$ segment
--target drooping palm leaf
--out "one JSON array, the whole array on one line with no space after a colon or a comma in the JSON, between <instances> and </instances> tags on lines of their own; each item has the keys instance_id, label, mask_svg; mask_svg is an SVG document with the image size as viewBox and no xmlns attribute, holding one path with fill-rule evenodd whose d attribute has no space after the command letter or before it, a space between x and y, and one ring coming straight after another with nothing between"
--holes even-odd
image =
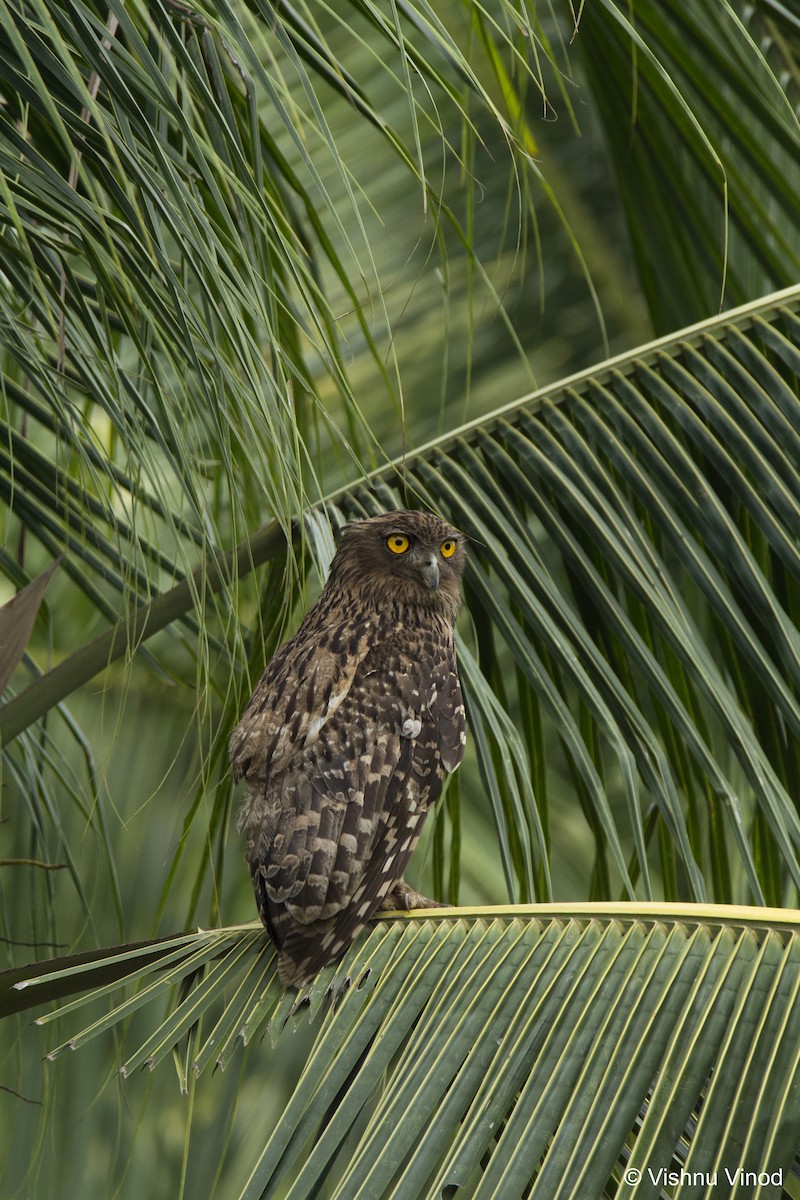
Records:
<instances>
[{"instance_id":1,"label":"drooping palm leaf","mask_svg":"<svg viewBox=\"0 0 800 1200\"><path fill-rule=\"evenodd\" d=\"M605 0L584 9L578 42L598 106L621 189L642 282L656 330L665 333L715 310L794 283L800 268L800 236L796 200L800 179L800 122L787 89L799 51L797 5L742 5L706 0L688 6L677 0L638 0L635 6Z\"/></svg>"},{"instance_id":2,"label":"drooping palm leaf","mask_svg":"<svg viewBox=\"0 0 800 1200\"><path fill-rule=\"evenodd\" d=\"M576 783L599 843L593 894L608 899L621 889L650 896L660 846L668 842L676 862L658 884L667 896L786 902L797 893L800 822L793 797L798 773L800 642L794 626L800 556L788 533L800 507L797 478L800 420L794 375L800 354L798 290L686 331L509 407L496 417L471 425L373 477L370 491L360 486L330 498L325 510L338 521L413 499L446 512L475 542L466 584L471 629L463 631L477 658L465 659L468 702L491 739L480 743L482 772L503 799L494 809L505 846L520 836L528 848L515 855L518 896L531 896L534 862L542 862L547 836L533 802L514 800L490 746L509 746L510 731L480 681L485 676L515 722L535 706ZM6 729L31 698L47 707L47 677L4 708ZM533 744L513 754L528 788L537 774ZM560 761L552 748L540 777L552 789ZM74 669L92 673L98 666L79 650ZM625 811L614 811L609 777L625 798ZM52 680L76 678L67 659ZM183 589L186 612L194 597Z\"/></svg>"},{"instance_id":3,"label":"drooping palm leaf","mask_svg":"<svg viewBox=\"0 0 800 1200\"><path fill-rule=\"evenodd\" d=\"M86 4L8 11L3 66L10 101L2 124L10 288L3 294L9 434L4 480L17 519L53 553L68 545L65 569L106 619L139 604L140 616L120 628L134 632L152 593L175 587L199 603L220 551L268 512L285 528L321 488L320 468L342 429L358 454L345 473L352 479L372 456L371 441L341 362L337 313L352 306L348 335L383 363L353 288L354 228L371 244L366 225L343 220L343 204L361 213L347 159L335 155L336 130L320 97L329 89L383 138L402 170L425 178L429 201L438 204L425 132L436 126L444 163L459 121L480 140L474 105L529 151L534 142L525 89L547 90L568 57L549 18L522 29L511 13L475 12L469 57L427 6L401 5L391 23L371 6L361 6L352 25L333 16L323 28L309 8L114 7L101 18ZM682 695L680 655L649 693L670 695L671 715L649 718L616 687L569 666L575 646L550 627L563 659L517 649L511 712L535 728L540 704L558 716L559 735L599 846L593 887L598 894L651 885L646 838L656 839L669 894L704 892L693 861L701 857L706 810L716 829L732 795L735 813L742 789L708 753L716 725L694 732L694 694ZM633 79L650 105L640 110L636 133L656 139L659 112L699 174L724 142L730 181L750 142L791 147L796 130L777 78L727 7L703 18L727 21L729 58L747 59L748 85L743 113L711 103L720 88L700 67L714 38L696 17L679 64L695 91L674 70L677 16L670 5L642 3L632 39L627 16L613 4L597 6L578 33L589 63L617 63L619 38L638 48ZM169 625L168 670L206 682L229 699L207 740L217 757L247 681L240 681L244 650L223 597L197 622L186 605ZM522 899L548 887L541 851L550 831L526 818L522 847L511 814L534 779L543 809L553 773L533 761L529 778L516 751L520 780L494 812L505 812L504 853ZM476 634L496 690L509 660L492 661L495 624L508 645L517 640L521 612L546 579L517 580L506 604L473 580L495 607ZM781 203L792 183L778 152L759 176L762 249L788 238L780 263L790 272L793 223ZM789 760L763 791L764 843L786 861L794 833L779 812ZM15 731L79 683L65 671L43 682L4 718ZM477 226L442 207L443 223L466 248L470 276L483 270L470 238ZM713 856L714 895L738 894L724 840ZM496 766L506 735L486 741L480 766L496 799L503 789ZM691 246L708 241L714 206L680 216ZM753 897L765 891L735 817L731 825ZM381 269L371 261L367 274L389 327L400 317L380 286ZM404 142L384 115L404 97L414 144ZM619 778L627 809L623 831L609 801L608 769ZM778 276L753 273L742 265L736 295ZM373 51L368 29L399 53L400 68ZM680 817L699 773L707 804ZM299 134L313 117L327 166ZM342 416L334 415L320 365L334 378ZM374 65L359 81L347 67L358 51ZM762 779L759 753L745 750L745 773ZM639 786L665 822L640 816ZM602 96L626 96L626 65L613 88L597 87ZM765 682L792 708L784 686L769 669ZM728 713L722 737L748 740ZM96 661L116 635L108 633L84 659ZM682 638L680 613L673 613L665 638ZM563 693L575 684L582 698L570 713ZM770 897L778 901L783 884L771 874ZM606 623L626 619L606 601ZM561 100L569 112L570 87L559 80ZM649 628L633 656L648 654ZM749 210L746 186L733 207ZM498 85L508 123L490 89ZM509 536L508 515L494 537ZM773 729L773 763L782 734ZM712 671L704 693L717 691ZM675 841L681 866L670 865ZM734 244L730 263L744 262Z\"/></svg>"},{"instance_id":4,"label":"drooping palm leaf","mask_svg":"<svg viewBox=\"0 0 800 1200\"><path fill-rule=\"evenodd\" d=\"M264 6L255 20L241 7L114 5L102 21L90 4L68 2L3 9L0 84L5 101L0 124L0 203L5 271L0 291L5 417L9 432L0 466L1 494L28 531L52 551L68 545L66 567L97 608L112 618L121 593L128 603L140 601L195 565L199 547L226 545L269 515L285 523L323 493L318 475L333 448L348 461L348 476L381 458L343 369L338 309L351 309L359 342L372 358L389 399L395 390L365 312L376 299L352 280L365 277L389 323L375 264L360 265L370 246L352 231L348 208L362 226L350 167L337 156L322 104L330 87L377 132L410 181L419 173L422 202L441 206L414 154L379 109L403 95L402 85L382 63L374 100L353 78L323 34L290 6ZM441 24L425 22L424 53L409 38L419 23L411 10L395 26L368 13L370 27L413 64L458 121L468 119L443 64L502 125L498 107ZM336 177L326 184L320 176L319 146L306 144L312 118ZM431 118L424 103L410 92L406 98L413 121ZM328 392L328 405L319 402L320 381Z\"/></svg>"},{"instance_id":5,"label":"drooping palm leaf","mask_svg":"<svg viewBox=\"0 0 800 1200\"><path fill-rule=\"evenodd\" d=\"M256 590L238 586L259 556L249 535L268 517L285 530L321 495L326 478L352 478L385 457L357 401L343 360L354 353L371 358L387 418L401 431L402 396L390 360L398 291L383 299L396 261L374 253L364 216L371 209L347 155L338 151L355 111L385 158L399 173L398 197L412 186L419 207L409 213L412 246L423 209L448 212L418 157L415 136L437 163L452 155L463 123L503 120L489 90L440 22L418 21L408 5L393 23L365 14L379 42L411 60L422 92L411 95L357 25L323 29L290 6L94 4L67 0L58 4L5 5L0 13L0 308L2 571L17 587L64 551L62 621L53 621L57 657L74 646L73 625L88 644L54 676L34 680L10 733L21 738L5 769L28 803L40 852L61 793L79 806L96 781L91 746L68 709L59 710L89 769L80 779L63 748L60 723L32 732L31 718L70 698L82 679L122 653L199 690L202 790L221 762L224 732L247 687L242 666L259 662L238 631L238 606L272 608ZM88 810L113 876L116 865L105 832L108 799L100 788ZM299 591L290 562L275 620L285 622ZM454 213L448 214L452 238L467 245L473 274L485 271ZM238 541L241 552L221 597L216 568ZM359 83L337 52L370 64L369 78ZM159 641L141 645L143 625L166 630ZM404 277L403 308L419 267L413 263ZM205 856L193 865L199 888L208 863ZM31 655L24 666L35 678L43 665ZM445 269L449 250L441 240L436 257ZM500 139L513 156L513 140L505 128Z\"/></svg>"}]
</instances>

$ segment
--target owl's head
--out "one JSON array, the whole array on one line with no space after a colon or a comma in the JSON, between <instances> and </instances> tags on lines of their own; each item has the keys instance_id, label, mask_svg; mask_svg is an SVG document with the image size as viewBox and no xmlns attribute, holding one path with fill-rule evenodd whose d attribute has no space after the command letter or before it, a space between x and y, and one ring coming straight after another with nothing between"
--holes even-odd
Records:
<instances>
[{"instance_id":1,"label":"owl's head","mask_svg":"<svg viewBox=\"0 0 800 1200\"><path fill-rule=\"evenodd\" d=\"M458 609L460 600L459 586L465 563L465 536L434 514L407 510L401 510L351 523L341 531L339 546L331 568L331 578L372 593L379 602L395 601L437 610L453 618Z\"/></svg>"}]
</instances>

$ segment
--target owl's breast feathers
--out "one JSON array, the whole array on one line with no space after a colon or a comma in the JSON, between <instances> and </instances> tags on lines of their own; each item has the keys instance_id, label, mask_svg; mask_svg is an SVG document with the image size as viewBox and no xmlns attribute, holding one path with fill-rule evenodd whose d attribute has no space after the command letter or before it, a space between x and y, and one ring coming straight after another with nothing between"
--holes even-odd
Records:
<instances>
[{"instance_id":1,"label":"owl's breast feathers","mask_svg":"<svg viewBox=\"0 0 800 1200\"><path fill-rule=\"evenodd\" d=\"M280 969L284 983L300 983L337 957L357 935L402 874L420 834L425 815L439 794L444 771L454 771L465 751L464 714L450 623L433 619L408 627L390 614L354 612L337 623L312 609L296 634L270 662L229 745L236 775L247 782L238 824L247 831L247 852L261 915L273 940L281 948Z\"/></svg>"}]
</instances>

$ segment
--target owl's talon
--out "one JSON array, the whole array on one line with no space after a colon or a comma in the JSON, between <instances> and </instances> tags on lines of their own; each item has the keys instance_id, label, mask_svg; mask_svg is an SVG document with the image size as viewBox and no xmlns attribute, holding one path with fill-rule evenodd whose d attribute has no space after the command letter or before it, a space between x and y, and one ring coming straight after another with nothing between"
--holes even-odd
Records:
<instances>
[{"instance_id":1,"label":"owl's talon","mask_svg":"<svg viewBox=\"0 0 800 1200\"><path fill-rule=\"evenodd\" d=\"M380 904L379 911L408 911L433 908L447 908L451 905L433 900L412 889L404 880L398 880Z\"/></svg>"}]
</instances>

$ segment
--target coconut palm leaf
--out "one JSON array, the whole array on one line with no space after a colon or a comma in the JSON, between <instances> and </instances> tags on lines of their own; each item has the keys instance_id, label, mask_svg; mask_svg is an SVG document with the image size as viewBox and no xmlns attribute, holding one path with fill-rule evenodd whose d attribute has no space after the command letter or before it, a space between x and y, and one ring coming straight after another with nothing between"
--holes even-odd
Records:
<instances>
[{"instance_id":1,"label":"coconut palm leaf","mask_svg":"<svg viewBox=\"0 0 800 1200\"><path fill-rule=\"evenodd\" d=\"M34 9L10 13L4 27L3 92L9 96L2 138L7 271L3 321L10 431L0 481L20 520L52 553L69 546L65 568L97 609L113 620L122 594L133 604L195 568L198 546L224 544L269 513L284 522L305 507L323 456L310 450L316 422L327 451L336 432L327 409L313 402L318 386L307 349L332 373L343 401L347 446L368 463L373 442L342 366L334 314L349 306L373 364L383 360L365 323L363 298L354 295L347 260L357 257L341 213L355 193L341 154L330 154L336 173L325 177L298 135L288 75L293 72L311 98L322 80L383 135L404 170L422 154L421 128L432 119L421 99L372 51L371 99L342 61L367 50L361 21L400 53L461 121L464 117L448 68L509 137L505 119L473 64L426 6L401 5L394 26L367 4L330 42L305 8L263 6L269 25L226 6L218 13L178 5L112 8L105 23L86 5L64 3L39 20ZM530 55L522 54L511 10L500 19L475 13L490 73L497 75L526 145L533 136L524 116L526 86L542 91L553 72L554 32L533 16L526 28ZM788 108L770 102L778 82L744 36L735 53L749 63L752 123L719 115L720 140L767 144L794 136ZM589 62L615 61L600 38L630 34L614 5L600 6L580 29ZM390 81L409 106L416 146L405 145L383 116ZM668 68L678 39L653 35L654 47L640 54L641 86ZM681 42L681 63L696 77L712 39L697 21L692 42ZM778 160L758 165L762 191L794 195L790 176ZM688 118L677 126L689 152L707 153L710 136ZM763 244L792 235L793 221L764 214ZM58 437L64 472L41 447L36 428ZM642 38L665 6L643 4L639 16ZM778 284L792 278L791 255L779 255L785 271L756 282ZM679 226L690 233L712 210L699 205ZM504 54L512 56L514 77L500 71ZM439 141L446 146L456 136L442 123ZM716 19L739 29L726 6ZM269 129L261 114L267 101L275 118ZM452 216L428 185L430 203ZM696 101L720 91L714 79ZM690 102L672 86L684 116ZM187 617L190 650L198 631Z\"/></svg>"},{"instance_id":2,"label":"coconut palm leaf","mask_svg":"<svg viewBox=\"0 0 800 1200\"><path fill-rule=\"evenodd\" d=\"M378 461L375 439L356 402L343 363L337 308L351 309L358 336L391 399L396 390L364 311L375 299L357 292L350 280L369 274L381 307L381 284L372 265L362 266L341 211L357 207L346 161L337 154L316 88L332 88L374 128L427 202L446 213L413 149L394 131L379 108L405 93L413 124L431 114L384 69L370 98L322 35L291 5L263 5L256 20L244 9L112 4L104 22L89 4L3 8L0 84L5 101L0 129L4 274L0 303L8 432L0 465L1 494L28 531L51 550L68 546L65 570L109 619L120 599L137 604L196 566L198 549L225 545L269 514L285 523L323 493L317 473L332 441L348 462L348 475ZM497 122L503 117L441 22L424 20L424 54L398 21L394 26L364 5L372 32L413 62L415 73L444 97L456 121L467 118L444 63ZM319 155L306 145L307 118L319 119L339 194L320 178ZM340 427L320 401L318 379L323 373L343 407ZM291 89L304 90L311 112L301 111ZM404 16L411 33L420 22L407 6Z\"/></svg>"},{"instance_id":3,"label":"coconut palm leaf","mask_svg":"<svg viewBox=\"0 0 800 1200\"><path fill-rule=\"evenodd\" d=\"M380 920L338 967L328 968L300 998L282 993L261 931L203 931L128 952L128 975L114 977L123 959L118 952L87 965L73 963L12 983L26 1004L103 978L111 981L61 1009L60 1017L127 984L139 989L51 1054L77 1049L141 1006L186 984L175 1007L144 1043L126 1056L123 1073L154 1066L188 1035L190 1068L198 1074L213 1062L225 1067L236 1044L285 1029L308 1014L318 1025L315 1042L288 1106L244 1184L241 1200L278 1195L312 1197L324 1179L332 1196L437 1196L459 1187L476 1196L537 1196L676 1195L675 1183L720 1179L732 1184L741 1171L753 1172L764 1186L788 1180L797 1148L800 1105L794 1083L800 1059L800 946L796 913L731 907L619 904L452 911L444 916ZM0 977L3 1001L9 995L9 979Z\"/></svg>"},{"instance_id":4,"label":"coconut palm leaf","mask_svg":"<svg viewBox=\"0 0 800 1200\"><path fill-rule=\"evenodd\" d=\"M529 787L536 774L531 747L512 746L517 716L536 707L554 748L545 765L548 789L553 790L563 760L576 783L598 843L592 895L652 895L660 845L668 841L676 860L657 885L670 897L786 903L797 894L800 823L794 798L798 769L800 643L794 626L800 557L788 531L797 520L798 407L796 393L800 295L796 289L616 359L460 430L325 502L332 523L414 500L445 512L475 543L466 580L469 622L462 634L468 701L478 728L481 773L489 782L514 898L529 898L546 859L547 832ZM123 624L97 647L82 648L5 707L1 720L5 738L76 684L130 643ZM134 616L139 637L155 609L172 619L194 603L194 590L180 585ZM264 555L283 553L280 538L269 530L237 553L241 570ZM516 762L520 794L503 761Z\"/></svg>"},{"instance_id":5,"label":"coconut palm leaf","mask_svg":"<svg viewBox=\"0 0 800 1200\"><path fill-rule=\"evenodd\" d=\"M401 197L410 177L438 216L436 250L451 302L472 329L475 280L497 306L495 277L482 264L498 251L432 181L449 156L469 167L491 124L517 156L521 206L533 217L527 155L537 143L529 98L549 92L569 114L571 59L550 16L521 25L513 7L474 10L469 51L427 5L400 4L391 22L373 5L354 5L353 21L304 6L114 6L105 14L71 1L7 11L3 31L0 161L7 273L0 297L8 435L0 452L0 488L12 512L9 534L64 556L64 573L84 595L88 619L112 625L4 706L3 741L19 735L25 756L8 767L33 790L38 745L30 724L121 653L200 687L205 718L203 787L223 769L224 737L264 651L290 619L300 582L283 590L285 605L249 648L231 614L259 599L249 578L261 559L246 534L270 517L292 545L292 523L336 481L358 479L394 444L384 427L406 406L365 313L375 296L393 348L408 296L382 283L398 266L383 237L374 237L339 135L355 114L381 141L404 179L386 186ZM658 858L669 896L707 892L698 863L712 859L712 894L783 900L797 832L784 801L793 762L779 723L797 721L790 686L752 636L748 605L768 608L789 651L784 671L797 661L791 631L754 572L740 560L734 609L702 554L725 555L730 520L687 508L677 445L666 477L647 445L622 444L607 415L587 433L554 426L538 466L521 421L511 437L480 441L434 485L411 472L385 503L415 494L458 515L449 495L475 467L488 563L517 535L529 562L500 564L505 591L495 594L493 566L470 579L476 658L474 720L484 722L480 767L499 825L509 886L516 897L549 896L547 795L571 776L597 843L592 894L653 894L652 862ZM741 297L792 276L795 212L787 208L797 127L771 64L726 4L701 18L649 0L637 8L635 28L614 4L593 5L575 42L614 73L607 127L623 128L618 102L630 82L620 40L635 48L639 124L648 159L660 163L668 136L692 165L685 186L702 177L717 199L678 216L691 257L729 224L757 211L760 227L729 239L714 261ZM558 489L571 470L582 476L561 498L582 528L587 456L616 462L597 487L611 487L637 454L659 481L651 536L682 546L681 520L697 520L702 545L687 568L725 614L713 639L736 645L782 711L758 750L727 700L741 669L696 658L680 602L659 593L657 557L644 572L616 517L603 513L596 547L565 531L563 512L545 533L563 559L562 579L530 566L545 515L538 494L497 502L525 485L511 464ZM748 496L755 524L791 570L790 447L758 464ZM679 364L662 403L696 380L692 405L723 434L703 395L724 406L753 379L768 392L771 362L738 364L735 353L709 363ZM413 362L428 374L441 353L438 334L418 353L430 311L423 303L409 328ZM715 99L731 61L747 64L742 111ZM353 383L393 398L374 423L364 421ZM445 415L423 388L413 422L417 437ZM743 453L763 418L783 447L776 417L739 414ZM220 863L230 797L221 789L211 820ZM753 791L766 857L757 865L746 828ZM57 757L55 738L43 773L80 796ZM564 629L563 573L585 628ZM614 627L653 602L659 607L619 643ZM684 280L668 294L693 296L699 313L718 302ZM726 472L726 453L705 442L709 471ZM524 754L508 740L525 715L529 746ZM733 772L715 750L736 742L741 752ZM465 252L466 269L451 272L448 240ZM603 648L593 649L595 619L588 610L601 603ZM522 337L500 305L507 336L523 352ZM661 671L644 683L638 671L656 655ZM352 371L344 369L342 337L357 350ZM549 720L558 727L547 762L542 754ZM750 144L775 150L752 168ZM501 777L500 761L516 762L516 782ZM669 229L646 227L652 243L663 245ZM725 22L727 60L712 22ZM593 394L585 402L584 427L595 420ZM496 352L484 362L497 392ZM525 233L513 248L523 275ZM785 28L781 53L791 55L790 27Z\"/></svg>"},{"instance_id":6,"label":"coconut palm leaf","mask_svg":"<svg viewBox=\"0 0 800 1200\"><path fill-rule=\"evenodd\" d=\"M408 6L393 25L367 9L364 16L377 39L413 62L414 77L437 95L410 93L359 28L341 24L339 42L292 6L110 5L67 2L3 7L0 13L0 327L2 391L0 467L3 537L0 570L19 588L62 553L64 586L54 603L71 621L50 621L57 661L74 647L73 624L84 646L53 675L42 670L42 650L30 652L13 682L31 683L19 705L7 710L3 745L18 737L17 750L4 756L7 778L19 782L42 860L58 792L81 809L90 790L88 811L112 879L117 867L105 833L107 800L73 709L55 707L111 661L136 659L164 678L198 687L200 738L208 741L197 798L220 767L225 739L220 730L243 700L246 670L260 659L239 634L238 606L273 610L246 580L261 561L258 540L245 535L270 519L292 549L291 522L324 492L324 473L352 479L385 457L359 407L345 367L343 346L371 358L386 413L397 428L403 401L385 342L393 319L384 301L386 258L376 264L363 219L360 185L338 143L355 111L400 175L398 196L412 186L420 208L449 213L419 161L417 143L445 155L477 111L501 121L495 100L439 21L415 22ZM297 561L291 560L275 620L278 631L288 619L301 591ZM379 65L365 88L340 59L344 31L349 59ZM397 131L386 115L399 98L407 110ZM199 892L208 859L193 863ZM448 213L454 238L466 238L455 214ZM64 720L32 725L52 709ZM74 766L75 747L87 765L83 778ZM270 624L262 636L266 646L278 635ZM210 823L220 831L226 802ZM336 124L330 89L341 102ZM472 115L459 93L468 86ZM471 247L472 271L484 270Z\"/></svg>"},{"instance_id":7,"label":"coconut palm leaf","mask_svg":"<svg viewBox=\"0 0 800 1200\"><path fill-rule=\"evenodd\" d=\"M760 4L749 6L705 1L687 7L678 0L637 3L634 10L613 0L603 0L583 10L578 41L615 165L644 290L656 330L664 333L686 323L691 312L698 320L722 304L736 303L793 283L800 267L800 236L795 199L800 181L800 121L784 82L798 51L798 13L796 5Z\"/></svg>"},{"instance_id":8,"label":"coconut palm leaf","mask_svg":"<svg viewBox=\"0 0 800 1200\"><path fill-rule=\"evenodd\" d=\"M528 747L511 737L506 717L536 701L559 739L608 851L595 873L596 890L616 871L632 888L637 874L691 890L693 861L734 894L792 893L797 814L789 787L795 767L786 742L765 732L794 728L796 563L781 528L796 499L796 394L800 293L797 289L660 342L528 398L373 477L372 486L333 496L325 509L332 523L413 497L434 504L461 522L474 541L468 584L469 620L461 631L465 682L488 790L494 794L510 883L530 888L547 842L529 781L537 776ZM753 1171L788 1177L796 1147L798 949L791 912L714 909L593 905L589 910L459 911L436 921L381 922L342 964L321 975L306 997L312 1013L325 1011L314 1049L288 1108L245 1184L242 1196L313 1194L323 1176L344 1195L372 1195L379 1177L410 1197L460 1185L477 1194L523 1195L533 1179L539 1195L673 1192L682 1177ZM104 1010L63 1045L77 1049L152 1001L170 1000L166 1017L124 1055L125 1072L157 1063L191 1039L177 1059L182 1087L190 1087L190 1072L228 1061L237 1044L296 1019L296 1000L281 993L261 931L233 927L99 955L94 962L44 963L3 980L6 1011L90 989L42 1020L69 1019L87 1003L102 1001ZM606 787L615 753L628 779L628 809L613 808ZM652 852L658 837L674 848L674 880Z\"/></svg>"},{"instance_id":9,"label":"coconut palm leaf","mask_svg":"<svg viewBox=\"0 0 800 1200\"><path fill-rule=\"evenodd\" d=\"M796 611L796 579L791 547L771 537L779 507L796 502L791 470L800 289L691 329L527 399L374 477L372 487L335 495L324 510L333 523L415 496L447 512L474 539L468 581L469 619L461 631L463 673L483 781L492 800L510 889L531 893L549 869L546 811L531 783L544 778L551 794L559 788L559 762L534 763L535 747L517 737L513 719L536 705L549 742L560 744L598 839L593 893L613 894L615 877L646 896L656 880L665 893L701 899L705 888L726 898L794 895L797 853L793 744L765 735L796 728L793 626L787 614ZM94 961L23 968L4 981L7 1009L93 989L61 1010L68 1016L88 1000L109 999L123 982L139 986L65 1043L82 1046L145 1004L188 984L161 1023L126 1058L126 1070L160 1061L198 1025L180 1073L227 1058L240 1033L285 1020L294 1002L280 995L261 933L234 927L98 956ZM590 1148L576 1143L569 1154L596 1165L604 1187L638 1119L655 1147L650 1162L662 1167L683 1136L713 1066L706 1058L688 1110L674 1108L684 1088L676 1082L664 1110L644 1106L657 1069L647 1058L633 1110L619 1104L616 1091L574 1121L592 1129L593 1114L621 1110L613 1160L600 1125ZM376 975L394 979L397 964L428 945L417 925L379 927L343 964L321 976L308 997L313 1010L348 973L359 978L374 952ZM342 1061L296 1133L291 1123L257 1169L250 1195L294 1161L286 1146L302 1147L352 1069ZM545 1143L524 1160L498 1158L483 1187L498 1186L493 1170L523 1189L533 1160L552 1152ZM638 930L655 959L638 959L624 979L641 988L661 959L664 942ZM419 1188L433 1170L444 1170L432 1148L412 1169L401 1147L392 1161ZM718 1145L717 1170L729 1161L723 1117L702 1116L703 1146ZM764 913L767 941L750 946L755 960L779 953L774 940L790 916ZM723 977L739 997L751 976L743 965L714 977L709 995L717 998ZM457 914L450 934L433 925L427 932L446 957L465 929ZM402 991L417 1019L423 999L401 978L385 984L392 1007ZM469 991L455 991L448 1028L470 1020ZM341 1185L369 1190L378 1159L365 1150L364 1171ZM777 1169L794 1154L782 1117L768 1134L782 1144ZM689 1072L699 1033L686 1029L678 1040ZM755 490L749 479L779 467L782 484ZM560 1091L557 1125L568 1112L575 1076ZM488 1021L520 1005L516 993L480 1019ZM719 1018L719 1053L738 1054L739 1040L728 1043ZM382 1058L363 1086L369 1092L387 1065ZM784 1094L786 1078L779 1074L766 1106ZM694 998L706 976L706 965L687 987ZM325 1058L342 1031L314 1051ZM431 969L450 979L448 957ZM712 387L729 399L722 417ZM751 1149L764 1121L753 1115ZM483 916L466 940L484 937ZM724 380L711 365L731 360ZM317 1154L301 1179L316 1178ZM485 978L495 977L499 963L489 959ZM332 1158L342 1143L326 1133ZM715 1024L704 1008L698 1029ZM475 1112L494 1103L481 1093ZM488 1144L477 1139L477 1163ZM705 929L708 954L716 935ZM354 1040L377 1028L368 1022ZM772 1153L771 1139L755 1155ZM463 1161L457 1142L451 1163Z\"/></svg>"},{"instance_id":10,"label":"coconut palm leaf","mask_svg":"<svg viewBox=\"0 0 800 1200\"><path fill-rule=\"evenodd\" d=\"M196 690L199 767L145 918L185 928L202 902L219 921L233 802L224 744L245 692L323 568L340 521L399 504L427 504L452 517L473 541L460 643L474 754L438 809L432 857L438 895L459 899L460 857L477 814L494 823L507 892L521 902L566 894L565 859L586 896L798 903L797 523L799 291L753 300L798 278L796 3L682 5L663 0L583 5L575 38L547 12L503 3L443 11L418 2L376 5L110 3L0 4L0 327L3 412L0 491L6 511L0 569L18 589L66 550L44 620L74 610L67 638L24 658L25 683L0 712L5 772L29 832L34 879L24 903L0 905L12 941L11 915L32 911L35 940L59 940L54 865L68 868L92 938L97 904L63 810L68 800L99 845L123 939L123 909L101 765L76 720L82 684L130 679L136 662ZM457 912L436 921L381 922L307 997L321 1033L303 1078L242 1194L316 1194L323 1171L333 1191L372 1196L392 1178L399 1194L526 1194L625 1194L624 1167L643 1171L638 1192L681 1192L646 1168L784 1170L797 1149L795 924L786 914L672 912L639 906L605 920L576 912ZM6 1011L57 997L77 1047L130 1023L134 1038L120 1055L129 1073L172 1054L194 1105L196 1073L300 1016L277 988L261 931L235 926L26 968L2 981ZM560 267L584 236L615 348L649 336L643 302L603 247L623 234L604 205L581 221L599 177L593 142L562 137L579 115L587 79L597 96L653 325L664 334L737 301L745 306L496 408L497 403L600 356ZM495 186L481 212L477 194L513 162L516 198ZM170 890L180 878L185 922L173 920ZM545 220L540 195L563 221L558 238ZM80 751L79 768L64 752L63 726ZM548 319L532 317L538 293L549 293ZM429 224L408 220L410 188ZM547 137L554 104L562 140Z\"/></svg>"}]
</instances>

